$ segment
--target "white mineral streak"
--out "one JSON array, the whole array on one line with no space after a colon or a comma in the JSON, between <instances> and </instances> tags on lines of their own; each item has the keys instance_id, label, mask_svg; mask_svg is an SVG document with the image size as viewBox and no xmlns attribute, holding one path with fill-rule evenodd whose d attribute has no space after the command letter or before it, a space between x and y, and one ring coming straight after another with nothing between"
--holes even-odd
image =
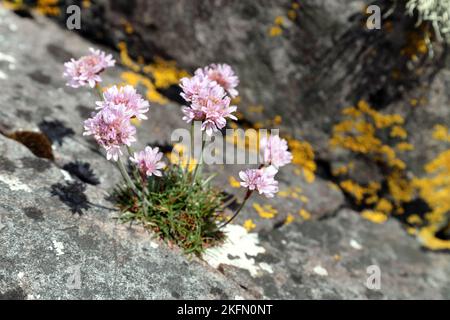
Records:
<instances>
[{"instance_id":1,"label":"white mineral streak","mask_svg":"<svg viewBox=\"0 0 450 320\"><path fill-rule=\"evenodd\" d=\"M18 178L11 176L4 175L0 175L0 181L8 185L9 189L12 191L21 191L30 192L32 191L29 186L21 182Z\"/></svg>"},{"instance_id":2,"label":"white mineral streak","mask_svg":"<svg viewBox=\"0 0 450 320\"><path fill-rule=\"evenodd\" d=\"M263 247L259 245L258 233L248 233L244 227L230 224L225 227L224 231L227 237L226 241L220 246L208 249L206 251L203 256L204 260L214 268L218 268L220 264L231 265L239 268L248 270L253 278L263 271L273 272L271 267L264 263L256 264L254 257L266 251Z\"/></svg>"}]
</instances>

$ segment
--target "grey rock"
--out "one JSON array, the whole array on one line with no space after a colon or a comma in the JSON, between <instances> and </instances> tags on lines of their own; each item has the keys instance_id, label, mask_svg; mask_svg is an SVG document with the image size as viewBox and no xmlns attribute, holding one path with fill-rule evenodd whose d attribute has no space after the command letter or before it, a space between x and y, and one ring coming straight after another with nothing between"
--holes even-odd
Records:
<instances>
[{"instance_id":1,"label":"grey rock","mask_svg":"<svg viewBox=\"0 0 450 320\"><path fill-rule=\"evenodd\" d=\"M266 251L253 258L259 272L253 276L245 269L222 264L216 270L200 259L185 256L176 248L170 248L139 227L117 224L115 218L119 213L107 198L112 187L120 181L114 166L106 160L93 141L82 137L82 122L94 109L95 95L87 90L74 90L65 87L61 76L65 60L83 55L92 44L72 32L65 31L45 18L22 19L0 7L0 52L13 58L13 62L1 63L0 69L8 78L0 80L0 126L5 131L23 130L44 131L52 140L55 162L37 158L22 145L0 134L0 299L196 299L205 298L340 299L449 298L449 255L426 252L415 239L405 234L399 222L391 219L383 225L375 225L359 217L358 213L347 209L342 192L331 187L323 175L318 175L313 184L294 174L291 165L280 173L281 189L299 188L308 201L278 198L270 201L255 197L254 202L273 205L279 211L275 219L262 220L250 205L235 222L241 224L248 219L256 221L260 247ZM160 50L190 69L214 61L224 61L236 65L243 82L241 86L245 103L265 103L269 116L278 113L275 105L280 101L297 114L285 124L292 130L312 139L321 158L332 159L324 142L327 138L326 130L342 96L332 98L326 109L317 109L322 103L298 89L312 71L305 65L319 66L323 51L332 49L334 44L329 32L338 35L345 33L343 26L362 2L353 0L347 7L339 1L304 2L320 19L318 24L311 17L285 30L287 38L267 38L267 30L276 15L284 14L287 1L253 3L233 1L224 9L224 1L215 1L203 11L191 6L191 2L153 2L135 1L136 8L148 8L141 16L130 11L131 20L139 22L137 32L142 33L151 55ZM184 126L178 104L172 102L164 106L153 105L150 119L138 129L139 148L149 144L168 144L171 131ZM87 24L106 23L99 31L112 30L121 36L109 15L119 10L124 2L100 1L105 7L105 20L85 20ZM223 166L216 181L217 185L236 195L240 192L228 185L229 176L236 176L243 166ZM365 286L369 265L378 265L381 270L381 290L371 290ZM65 168L79 161L85 165L80 170L92 170L99 183L68 174ZM289 212L297 217L301 207L312 213L312 221L283 224ZM121 66L105 75L105 83L120 82ZM446 110L432 107L421 111L424 117L438 117ZM442 70L432 84L441 90L448 77ZM445 103L444 93L437 91L433 101L440 106ZM219 38L213 36L225 26L236 28ZM176 15L184 14L182 19L165 19L166 11ZM302 40L309 32L314 39L309 43ZM234 54L229 54L222 46L232 46ZM220 21L215 30L210 28L211 21ZM184 24L192 20L195 33ZM179 37L179 29L187 30L185 37ZM180 54L186 46L196 49ZM113 34L102 34L114 42ZM218 11L225 20L217 19Z\"/></svg>"}]
</instances>

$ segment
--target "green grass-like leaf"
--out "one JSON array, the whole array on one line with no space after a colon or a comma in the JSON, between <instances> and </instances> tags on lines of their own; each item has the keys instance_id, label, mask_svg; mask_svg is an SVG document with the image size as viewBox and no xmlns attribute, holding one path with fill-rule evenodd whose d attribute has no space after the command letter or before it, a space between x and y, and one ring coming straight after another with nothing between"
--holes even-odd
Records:
<instances>
[{"instance_id":1,"label":"green grass-like leaf","mask_svg":"<svg viewBox=\"0 0 450 320\"><path fill-rule=\"evenodd\" d=\"M122 223L131 222L138 222L154 232L162 239L169 243L179 246L188 254L192 253L198 255L202 253L207 248L223 240L224 236L217 226L216 219L222 208L223 200L221 192L210 185L208 179L204 182L200 179L192 185L192 175L177 166L170 166L162 177L150 177L147 182L147 199L149 203L147 207L147 214L144 213L142 202L128 187L118 186L113 193L113 197L122 213L119 219ZM142 184L135 177L134 182L142 193Z\"/></svg>"}]
</instances>

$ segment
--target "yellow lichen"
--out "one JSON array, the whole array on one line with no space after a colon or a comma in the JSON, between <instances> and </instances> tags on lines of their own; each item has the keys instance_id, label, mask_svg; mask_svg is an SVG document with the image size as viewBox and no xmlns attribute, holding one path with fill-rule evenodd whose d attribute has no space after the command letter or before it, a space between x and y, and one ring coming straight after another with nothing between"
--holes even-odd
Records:
<instances>
[{"instance_id":1,"label":"yellow lichen","mask_svg":"<svg viewBox=\"0 0 450 320\"><path fill-rule=\"evenodd\" d=\"M255 223L250 219L248 219L244 222L243 227L249 232L255 229L256 227Z\"/></svg>"},{"instance_id":2,"label":"yellow lichen","mask_svg":"<svg viewBox=\"0 0 450 320\"><path fill-rule=\"evenodd\" d=\"M292 152L293 158L292 163L299 167L301 173L303 173L305 180L309 183L313 183L315 180L315 173L317 166L314 160L315 157L314 152L312 147L309 143L305 141L301 141L288 137L287 139L290 150Z\"/></svg>"},{"instance_id":3,"label":"yellow lichen","mask_svg":"<svg viewBox=\"0 0 450 320\"><path fill-rule=\"evenodd\" d=\"M433 137L434 139L439 141L450 142L450 132L448 127L441 125L436 125L434 128Z\"/></svg>"},{"instance_id":4,"label":"yellow lichen","mask_svg":"<svg viewBox=\"0 0 450 320\"><path fill-rule=\"evenodd\" d=\"M163 95L159 93L157 89L166 89L172 85L176 85L182 77L188 76L188 72L177 68L175 61L167 61L159 57L155 57L154 62L145 66L142 58L137 62L132 59L129 55L127 46L125 42L119 42L118 47L120 54L121 63L132 71L123 72L121 76L126 83L134 86L141 85L146 88L146 96L149 101L165 105L168 101Z\"/></svg>"},{"instance_id":5,"label":"yellow lichen","mask_svg":"<svg viewBox=\"0 0 450 320\"><path fill-rule=\"evenodd\" d=\"M229 183L232 188L239 188L241 187L240 183L235 177L231 176L229 178Z\"/></svg>"},{"instance_id":6,"label":"yellow lichen","mask_svg":"<svg viewBox=\"0 0 450 320\"><path fill-rule=\"evenodd\" d=\"M272 26L269 30L269 36L272 37L276 37L282 34L282 30L283 31L281 27L279 26Z\"/></svg>"},{"instance_id":7,"label":"yellow lichen","mask_svg":"<svg viewBox=\"0 0 450 320\"><path fill-rule=\"evenodd\" d=\"M298 213L299 213L300 217L302 217L302 219L306 221L311 219L311 215L308 211L304 209L300 209Z\"/></svg>"},{"instance_id":8,"label":"yellow lichen","mask_svg":"<svg viewBox=\"0 0 450 320\"><path fill-rule=\"evenodd\" d=\"M450 241L437 238L436 236L437 228L434 226L429 226L421 229L418 233L418 238L423 245L429 249L434 250L450 250Z\"/></svg>"},{"instance_id":9,"label":"yellow lichen","mask_svg":"<svg viewBox=\"0 0 450 320\"><path fill-rule=\"evenodd\" d=\"M278 213L278 211L270 205L266 205L262 206L259 204L254 202L253 207L262 219L273 219Z\"/></svg>"},{"instance_id":10,"label":"yellow lichen","mask_svg":"<svg viewBox=\"0 0 450 320\"><path fill-rule=\"evenodd\" d=\"M290 213L288 213L288 214L285 221L285 225L288 225L292 223L295 219L295 217Z\"/></svg>"},{"instance_id":11,"label":"yellow lichen","mask_svg":"<svg viewBox=\"0 0 450 320\"><path fill-rule=\"evenodd\" d=\"M381 224L386 222L388 218L388 217L385 213L371 210L364 210L361 214L362 217L374 223Z\"/></svg>"}]
</instances>

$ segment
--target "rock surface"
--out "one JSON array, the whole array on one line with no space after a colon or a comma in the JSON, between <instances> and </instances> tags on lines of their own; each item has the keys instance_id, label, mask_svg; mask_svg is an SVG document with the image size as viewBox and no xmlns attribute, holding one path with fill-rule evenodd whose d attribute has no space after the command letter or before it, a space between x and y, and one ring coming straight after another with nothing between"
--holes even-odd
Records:
<instances>
[{"instance_id":1,"label":"rock surface","mask_svg":"<svg viewBox=\"0 0 450 320\"><path fill-rule=\"evenodd\" d=\"M119 214L108 199L108 193L119 178L112 164L105 159L93 141L82 137L82 122L93 110L94 94L86 90L67 89L61 76L64 62L70 58L83 55L92 44L71 32L65 31L45 18L37 16L32 20L19 17L0 7L0 124L3 132L22 130L44 132L52 142L54 161L38 158L21 144L0 134L0 298L13 299L191 299L208 298L337 299L450 298L450 261L448 254L425 252L416 240L405 233L398 221L391 220L380 226L365 220L349 208L341 191L319 176L311 184L293 174L294 167L288 167L280 177L282 189L298 193L298 200L278 198L270 202L256 197L254 201L262 206L270 204L277 209L276 219L264 219L250 206L237 221L232 235L248 243L248 252L234 258L233 253L243 251L230 245L229 254L213 262L211 257L203 259L187 258L178 249L168 247L137 226L120 225L113 219ZM170 102L162 106L152 102L151 119L139 127L140 144L168 144L171 131L184 126L178 104ZM377 265L381 271L381 290L371 290L366 287L367 267ZM231 193L239 194L229 183L229 176L236 176L241 166L226 166L216 181ZM298 217L299 209L305 209L313 215L310 221L303 222L299 219L287 225L283 223L289 212ZM191 66L223 57L213 50L210 57L197 56L198 52L192 53ZM250 88L246 99L256 92L250 83L253 76L240 69L243 90ZM105 76L105 83L121 83L120 74L124 69L118 68ZM251 218L257 225L253 234L248 234L238 225ZM90 169L93 173L75 175L70 168L81 166L77 161L86 164L84 173ZM276 14L280 9L278 2L263 5ZM245 22L230 20L230 25L245 27ZM239 10L252 16L255 9ZM143 26L160 25L147 20ZM324 20L328 29L333 27L332 22ZM251 6L242 4L234 2L233 6ZM347 19L343 12L339 19ZM200 25L199 30L209 31ZM277 91L274 87L266 91Z\"/></svg>"}]
</instances>

